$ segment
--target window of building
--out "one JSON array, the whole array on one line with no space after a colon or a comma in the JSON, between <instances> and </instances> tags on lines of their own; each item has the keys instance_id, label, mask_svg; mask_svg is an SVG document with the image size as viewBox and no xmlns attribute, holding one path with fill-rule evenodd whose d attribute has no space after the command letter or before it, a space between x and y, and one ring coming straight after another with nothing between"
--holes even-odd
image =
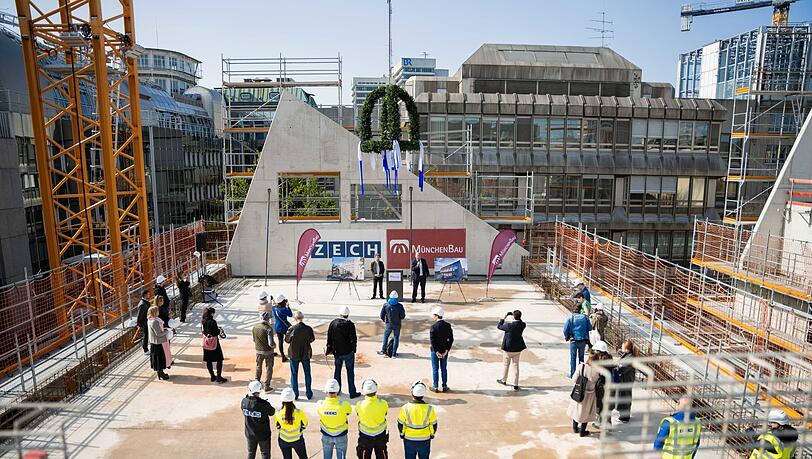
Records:
<instances>
[{"instance_id":1,"label":"window of building","mask_svg":"<svg viewBox=\"0 0 812 459\"><path fill-rule=\"evenodd\" d=\"M686 233L682 231L676 231L672 233L671 253L671 257L673 261L681 260L685 260L686 237Z\"/></svg>"},{"instance_id":2,"label":"window of building","mask_svg":"<svg viewBox=\"0 0 812 459\"><path fill-rule=\"evenodd\" d=\"M629 179L629 190L628 194L629 198L629 214L642 214L646 190L646 176L631 176Z\"/></svg>"},{"instance_id":3,"label":"window of building","mask_svg":"<svg viewBox=\"0 0 812 459\"><path fill-rule=\"evenodd\" d=\"M338 173L333 174L282 174L279 178L279 218L281 222L317 220L322 221L340 221L340 201L339 178Z\"/></svg>"},{"instance_id":4,"label":"window of building","mask_svg":"<svg viewBox=\"0 0 812 459\"><path fill-rule=\"evenodd\" d=\"M625 245L633 249L639 250L640 238L640 231L627 231L625 237Z\"/></svg>"},{"instance_id":5,"label":"window of building","mask_svg":"<svg viewBox=\"0 0 812 459\"><path fill-rule=\"evenodd\" d=\"M646 214L652 214L656 215L660 199L659 195L660 193L661 177L657 176L645 176L646 186L646 190L644 210Z\"/></svg>"},{"instance_id":6,"label":"window of building","mask_svg":"<svg viewBox=\"0 0 812 459\"><path fill-rule=\"evenodd\" d=\"M603 213L607 214L611 212L612 206L612 199L614 188L614 178L610 176L608 177L599 177L597 181L596 195L597 203L596 201L597 207L596 209L598 213Z\"/></svg>"},{"instance_id":7,"label":"window of building","mask_svg":"<svg viewBox=\"0 0 812 459\"><path fill-rule=\"evenodd\" d=\"M690 177L678 177L677 180L676 203L676 208L675 210L678 215L687 215L689 208L690 186Z\"/></svg>"},{"instance_id":8,"label":"window of building","mask_svg":"<svg viewBox=\"0 0 812 459\"><path fill-rule=\"evenodd\" d=\"M648 119L648 128L646 144L647 151L657 152L661 151L663 134L663 120L653 119Z\"/></svg>"},{"instance_id":9,"label":"window of building","mask_svg":"<svg viewBox=\"0 0 812 459\"><path fill-rule=\"evenodd\" d=\"M402 221L402 185L398 185L397 192L395 193L388 189L382 184L370 184L366 183L363 196L360 192L360 185L356 184L351 184L351 218L353 222L374 221Z\"/></svg>"},{"instance_id":10,"label":"window of building","mask_svg":"<svg viewBox=\"0 0 812 459\"><path fill-rule=\"evenodd\" d=\"M693 125L695 124L691 121L679 121L679 134L678 151L691 151L692 147Z\"/></svg>"},{"instance_id":11,"label":"window of building","mask_svg":"<svg viewBox=\"0 0 812 459\"><path fill-rule=\"evenodd\" d=\"M529 148L531 145L532 123L530 117L516 117L516 148Z\"/></svg>"},{"instance_id":12,"label":"window of building","mask_svg":"<svg viewBox=\"0 0 812 459\"><path fill-rule=\"evenodd\" d=\"M169 60L169 68L173 70L178 70L178 61L176 57L171 57L170 55Z\"/></svg>"},{"instance_id":13,"label":"window of building","mask_svg":"<svg viewBox=\"0 0 812 459\"><path fill-rule=\"evenodd\" d=\"M643 151L645 147L645 143L647 124L646 120L642 119L632 119L632 150L639 151Z\"/></svg>"},{"instance_id":14,"label":"window of building","mask_svg":"<svg viewBox=\"0 0 812 459\"><path fill-rule=\"evenodd\" d=\"M445 148L446 128L445 123L446 117L442 115L432 115L430 118L430 145L434 148Z\"/></svg>"},{"instance_id":15,"label":"window of building","mask_svg":"<svg viewBox=\"0 0 812 459\"><path fill-rule=\"evenodd\" d=\"M494 147L497 145L498 133L498 117L483 117L482 128L482 139L481 143L483 147Z\"/></svg>"},{"instance_id":16,"label":"window of building","mask_svg":"<svg viewBox=\"0 0 812 459\"><path fill-rule=\"evenodd\" d=\"M670 233L666 231L662 231L657 233L657 240L656 253L659 257L668 258L670 257Z\"/></svg>"},{"instance_id":17,"label":"window of building","mask_svg":"<svg viewBox=\"0 0 812 459\"><path fill-rule=\"evenodd\" d=\"M676 151L679 129L679 122L675 120L665 120L663 128L663 151L672 152Z\"/></svg>"},{"instance_id":18,"label":"window of building","mask_svg":"<svg viewBox=\"0 0 812 459\"><path fill-rule=\"evenodd\" d=\"M564 213L579 213L579 209L580 201L579 194L580 176L573 175L566 176L564 193L565 205Z\"/></svg>"},{"instance_id":19,"label":"window of building","mask_svg":"<svg viewBox=\"0 0 812 459\"><path fill-rule=\"evenodd\" d=\"M561 214L563 210L564 182L564 175L553 175L549 177L548 193L549 199L549 214Z\"/></svg>"},{"instance_id":20,"label":"window of building","mask_svg":"<svg viewBox=\"0 0 812 459\"><path fill-rule=\"evenodd\" d=\"M691 180L691 214L702 214L704 208L705 186L705 177L693 177Z\"/></svg>"},{"instance_id":21,"label":"window of building","mask_svg":"<svg viewBox=\"0 0 812 459\"><path fill-rule=\"evenodd\" d=\"M454 148L462 146L464 141L465 135L463 125L463 116L448 115L448 148Z\"/></svg>"},{"instance_id":22,"label":"window of building","mask_svg":"<svg viewBox=\"0 0 812 459\"><path fill-rule=\"evenodd\" d=\"M138 57L138 66L140 67L147 68L150 66L149 61L150 54L143 54L142 55Z\"/></svg>"},{"instance_id":23,"label":"window of building","mask_svg":"<svg viewBox=\"0 0 812 459\"><path fill-rule=\"evenodd\" d=\"M641 233L640 244L640 250L648 254L654 254L655 248L655 231L644 231Z\"/></svg>"},{"instance_id":24,"label":"window of building","mask_svg":"<svg viewBox=\"0 0 812 459\"><path fill-rule=\"evenodd\" d=\"M596 190L598 178L595 176L584 176L582 179L582 198L581 203L582 207L581 212L584 214L592 214L596 212Z\"/></svg>"},{"instance_id":25,"label":"window of building","mask_svg":"<svg viewBox=\"0 0 812 459\"><path fill-rule=\"evenodd\" d=\"M602 119L600 122L600 148L603 150L607 150L611 151L613 147L614 137L614 124L613 120L609 119Z\"/></svg>"},{"instance_id":26,"label":"window of building","mask_svg":"<svg viewBox=\"0 0 812 459\"><path fill-rule=\"evenodd\" d=\"M625 119L616 119L615 122L615 150L618 151L628 150L630 143L630 138L631 132L630 121Z\"/></svg>"},{"instance_id":27,"label":"window of building","mask_svg":"<svg viewBox=\"0 0 812 459\"><path fill-rule=\"evenodd\" d=\"M478 145L481 139L480 122L480 116L466 115L464 119L464 130L470 130L471 134L471 140L474 145Z\"/></svg>"},{"instance_id":28,"label":"window of building","mask_svg":"<svg viewBox=\"0 0 812 459\"><path fill-rule=\"evenodd\" d=\"M546 206L547 204L547 185L548 177L546 176L539 175L533 177L533 190L534 204L535 206L534 211L538 213L546 214L547 210Z\"/></svg>"},{"instance_id":29,"label":"window of building","mask_svg":"<svg viewBox=\"0 0 812 459\"><path fill-rule=\"evenodd\" d=\"M550 144L550 148L554 150L560 150L564 148L564 142L565 120L562 118L549 118Z\"/></svg>"},{"instance_id":30,"label":"window of building","mask_svg":"<svg viewBox=\"0 0 812 459\"><path fill-rule=\"evenodd\" d=\"M548 118L533 118L533 145L534 149L546 151L549 144L548 122Z\"/></svg>"},{"instance_id":31,"label":"window of building","mask_svg":"<svg viewBox=\"0 0 812 459\"><path fill-rule=\"evenodd\" d=\"M694 149L702 150L705 151L708 145L709 125L707 122L695 122L694 135Z\"/></svg>"},{"instance_id":32,"label":"window of building","mask_svg":"<svg viewBox=\"0 0 812 459\"><path fill-rule=\"evenodd\" d=\"M154 55L153 57L153 61L154 67L159 68L165 68L166 66L165 61L165 57L161 55Z\"/></svg>"},{"instance_id":33,"label":"window of building","mask_svg":"<svg viewBox=\"0 0 812 459\"><path fill-rule=\"evenodd\" d=\"M661 181L661 189L659 197L659 201L660 213L663 214L672 215L674 211L674 206L677 184L677 178L672 176L664 176Z\"/></svg>"},{"instance_id":34,"label":"window of building","mask_svg":"<svg viewBox=\"0 0 812 459\"><path fill-rule=\"evenodd\" d=\"M567 118L566 125L566 148L570 150L580 150L581 132L581 118Z\"/></svg>"},{"instance_id":35,"label":"window of building","mask_svg":"<svg viewBox=\"0 0 812 459\"><path fill-rule=\"evenodd\" d=\"M720 136L721 124L719 123L711 123L709 142L710 151L717 152L719 151L720 140Z\"/></svg>"},{"instance_id":36,"label":"window of building","mask_svg":"<svg viewBox=\"0 0 812 459\"><path fill-rule=\"evenodd\" d=\"M583 122L583 134L582 132L583 148L585 150L595 150L598 145L598 119L584 119Z\"/></svg>"},{"instance_id":37,"label":"window of building","mask_svg":"<svg viewBox=\"0 0 812 459\"><path fill-rule=\"evenodd\" d=\"M499 145L500 149L512 150L514 146L515 136L515 119L511 117L501 117L499 123Z\"/></svg>"}]
</instances>

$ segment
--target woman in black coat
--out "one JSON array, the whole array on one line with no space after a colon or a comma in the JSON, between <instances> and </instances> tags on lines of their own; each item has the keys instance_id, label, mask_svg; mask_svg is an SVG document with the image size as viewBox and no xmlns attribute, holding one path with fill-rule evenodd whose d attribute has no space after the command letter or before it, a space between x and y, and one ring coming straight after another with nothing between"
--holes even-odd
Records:
<instances>
[{"instance_id":1,"label":"woman in black coat","mask_svg":"<svg viewBox=\"0 0 812 459\"><path fill-rule=\"evenodd\" d=\"M617 366L615 368L616 375L619 383L634 383L636 375L636 370L631 364L630 359L638 356L637 350L631 340L627 340L623 342ZM617 400L616 407L619 413L619 421L622 423L628 423L630 419L632 392L631 388L618 390L615 399Z\"/></svg>"},{"instance_id":2,"label":"woman in black coat","mask_svg":"<svg viewBox=\"0 0 812 459\"><path fill-rule=\"evenodd\" d=\"M214 317L215 309L211 307L207 307L204 311L201 324L203 334L208 337L217 337L217 345L215 349L211 350L203 349L203 359L206 363L209 374L212 382L223 383L228 380L222 377L222 368L224 358L219 338L220 330L218 325ZM214 371L214 364L216 361L216 375Z\"/></svg>"}]
</instances>

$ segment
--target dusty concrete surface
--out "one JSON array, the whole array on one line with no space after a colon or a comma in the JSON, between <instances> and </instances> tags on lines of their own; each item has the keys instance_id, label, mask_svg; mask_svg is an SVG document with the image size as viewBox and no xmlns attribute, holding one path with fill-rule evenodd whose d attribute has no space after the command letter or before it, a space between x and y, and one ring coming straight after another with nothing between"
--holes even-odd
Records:
<instances>
[{"instance_id":1,"label":"dusty concrete surface","mask_svg":"<svg viewBox=\"0 0 812 459\"><path fill-rule=\"evenodd\" d=\"M489 288L494 301L463 303L457 288L442 296L447 318L454 328L455 342L448 365L450 393L430 394L426 399L437 406L440 429L432 445L432 458L567 458L598 457L599 439L581 438L572 433L570 421L565 414L572 382L566 378L569 351L560 334L565 312L521 280L500 279ZM294 279L276 279L267 281L247 279L229 295L221 298L226 307L218 307L217 318L229 335L223 342L226 385L211 384L201 357L198 328L201 307L197 304L188 323L179 328L172 345L176 358L169 381L158 381L149 368L147 357L137 351L106 374L104 378L73 403L78 409L50 419L44 426L52 428L65 421L71 458L159 458L242 457L245 452L242 415L238 405L254 372L254 352L249 329L256 321L256 298L259 290L294 297ZM396 433L397 410L407 401L410 386L418 378L429 384L431 376L428 343L429 314L441 287L429 282L429 301L425 304L404 302L407 312L399 351L402 357L392 360L377 355L383 328L378 316L382 301L369 299L370 283L357 283L360 301L342 285L331 302L336 283L304 279L300 287L301 309L317 335L312 363L315 399L296 402L311 419L305 435L309 456L321 457L315 401L323 397L322 386L332 374L332 362L323 358L326 324L336 316L339 304L348 304L360 335L356 369L356 384L368 376L377 380L391 408L389 419L391 457L402 457L402 444ZM528 325L525 336L529 349L522 354L521 391L515 392L495 382L501 375L500 331L495 328L499 317L519 307ZM266 397L279 408L279 390L287 385L290 369L277 358L274 368L274 392ZM484 284L463 284L465 296L471 301L484 296ZM621 439L635 435L615 431L612 449L620 451L632 446ZM355 414L350 420L350 457L354 457L357 432ZM274 438L274 457L281 457Z\"/></svg>"}]
</instances>

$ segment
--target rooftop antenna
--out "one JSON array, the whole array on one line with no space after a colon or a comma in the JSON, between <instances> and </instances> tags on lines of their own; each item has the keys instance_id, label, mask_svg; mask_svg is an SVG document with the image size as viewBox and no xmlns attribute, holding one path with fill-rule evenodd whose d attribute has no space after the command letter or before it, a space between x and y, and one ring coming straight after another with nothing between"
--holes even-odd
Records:
<instances>
[{"instance_id":1,"label":"rooftop antenna","mask_svg":"<svg viewBox=\"0 0 812 459\"><path fill-rule=\"evenodd\" d=\"M595 23L596 27L586 27L586 29L599 33L601 35L589 37L591 39L601 39L601 47L606 47L607 40L614 39L614 30L607 28L613 25L613 21L606 21L606 11L601 11L597 13L600 15L600 19L592 19L589 21Z\"/></svg>"},{"instance_id":2,"label":"rooftop antenna","mask_svg":"<svg viewBox=\"0 0 812 459\"><path fill-rule=\"evenodd\" d=\"M392 9L391 0L387 0L388 8L388 84L392 84L392 39L391 35L392 13Z\"/></svg>"},{"instance_id":3,"label":"rooftop antenna","mask_svg":"<svg viewBox=\"0 0 812 459\"><path fill-rule=\"evenodd\" d=\"M425 52L425 51L421 53L424 59L428 57L428 52Z\"/></svg>"}]
</instances>

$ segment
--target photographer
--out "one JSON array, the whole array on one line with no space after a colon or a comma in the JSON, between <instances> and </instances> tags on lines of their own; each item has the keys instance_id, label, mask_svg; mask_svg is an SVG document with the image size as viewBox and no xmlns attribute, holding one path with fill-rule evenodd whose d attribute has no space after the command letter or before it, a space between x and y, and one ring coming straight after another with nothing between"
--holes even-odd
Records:
<instances>
[{"instance_id":1,"label":"photographer","mask_svg":"<svg viewBox=\"0 0 812 459\"><path fill-rule=\"evenodd\" d=\"M503 361L503 378L496 381L500 384L508 385L507 380L511 362L514 368L513 375L514 373L513 390L519 390L519 368L520 354L526 347L522 335L526 325L521 319L522 315L520 309L507 313L505 317L498 322L498 329L504 331L504 335L501 348L504 352ZM507 318L512 316L513 320L507 323L505 322Z\"/></svg>"}]
</instances>

